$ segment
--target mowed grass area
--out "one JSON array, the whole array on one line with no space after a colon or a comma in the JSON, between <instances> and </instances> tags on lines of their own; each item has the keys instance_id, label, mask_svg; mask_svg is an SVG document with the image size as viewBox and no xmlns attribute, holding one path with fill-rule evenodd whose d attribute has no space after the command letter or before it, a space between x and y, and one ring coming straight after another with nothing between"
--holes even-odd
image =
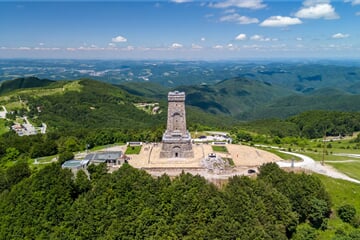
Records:
<instances>
[{"instance_id":1,"label":"mowed grass area","mask_svg":"<svg viewBox=\"0 0 360 240\"><path fill-rule=\"evenodd\" d=\"M125 152L125 154L139 154L141 150L142 146L128 146Z\"/></svg>"},{"instance_id":2,"label":"mowed grass area","mask_svg":"<svg viewBox=\"0 0 360 240\"><path fill-rule=\"evenodd\" d=\"M352 178L360 180L360 161L358 160L357 160L353 162L342 162L344 163L338 162L334 163L326 162L325 164L331 165L332 166L341 172L347 175Z\"/></svg>"},{"instance_id":3,"label":"mowed grass area","mask_svg":"<svg viewBox=\"0 0 360 240\"><path fill-rule=\"evenodd\" d=\"M282 159L285 160L289 160L289 161L293 159L295 160L293 161L299 161L303 160L299 157L292 155L286 153L280 152L277 150L269 148L259 148L268 152L270 152L278 156Z\"/></svg>"},{"instance_id":4,"label":"mowed grass area","mask_svg":"<svg viewBox=\"0 0 360 240\"><path fill-rule=\"evenodd\" d=\"M318 231L319 235L318 239L325 240L332 239L335 235L336 230L342 230L346 232L352 231L354 228L349 224L342 222L336 214L336 210L341 206L345 204L350 204L355 207L357 212L358 217L360 214L360 184L358 184L343 180L331 178L323 175L316 174L321 180L330 196L332 203L332 207L333 213L328 223L328 229L325 231Z\"/></svg>"},{"instance_id":5,"label":"mowed grass area","mask_svg":"<svg viewBox=\"0 0 360 240\"><path fill-rule=\"evenodd\" d=\"M218 146L214 145L213 144L212 149L214 152L219 152L228 153L228 151L226 147L227 146Z\"/></svg>"}]
</instances>

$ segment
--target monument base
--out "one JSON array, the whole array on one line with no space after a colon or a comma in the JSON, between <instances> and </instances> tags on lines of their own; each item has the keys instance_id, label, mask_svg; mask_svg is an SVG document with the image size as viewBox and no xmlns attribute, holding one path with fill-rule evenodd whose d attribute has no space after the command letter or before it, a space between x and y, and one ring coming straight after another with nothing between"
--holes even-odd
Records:
<instances>
[{"instance_id":1,"label":"monument base","mask_svg":"<svg viewBox=\"0 0 360 240\"><path fill-rule=\"evenodd\" d=\"M160 153L160 158L192 158L194 157L194 153L192 149L192 145L190 141L186 142L163 142L162 147L162 149Z\"/></svg>"}]
</instances>

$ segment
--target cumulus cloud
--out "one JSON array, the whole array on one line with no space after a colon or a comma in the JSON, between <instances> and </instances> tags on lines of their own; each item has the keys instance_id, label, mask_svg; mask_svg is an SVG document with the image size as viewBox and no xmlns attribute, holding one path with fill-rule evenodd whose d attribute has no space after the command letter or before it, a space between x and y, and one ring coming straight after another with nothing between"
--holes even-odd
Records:
<instances>
[{"instance_id":1,"label":"cumulus cloud","mask_svg":"<svg viewBox=\"0 0 360 240\"><path fill-rule=\"evenodd\" d=\"M227 0L220 2L209 5L212 7L219 8L228 8L232 7L243 8L256 9L260 9L266 7L266 5L261 1L263 0Z\"/></svg>"},{"instance_id":2,"label":"cumulus cloud","mask_svg":"<svg viewBox=\"0 0 360 240\"><path fill-rule=\"evenodd\" d=\"M127 39L124 37L119 35L119 36L112 38L112 42L116 43L127 42Z\"/></svg>"},{"instance_id":3,"label":"cumulus cloud","mask_svg":"<svg viewBox=\"0 0 360 240\"><path fill-rule=\"evenodd\" d=\"M182 44L178 43L173 43L170 47L170 48L175 49L181 48L184 46Z\"/></svg>"},{"instance_id":4,"label":"cumulus cloud","mask_svg":"<svg viewBox=\"0 0 360 240\"><path fill-rule=\"evenodd\" d=\"M242 16L236 13L233 14L224 16L220 18L220 21L223 22L234 22L240 24L248 24L257 23L260 21L256 18L251 18L246 16Z\"/></svg>"},{"instance_id":5,"label":"cumulus cloud","mask_svg":"<svg viewBox=\"0 0 360 240\"><path fill-rule=\"evenodd\" d=\"M314 19L318 19L322 18L328 20L334 19L338 19L340 17L339 16L335 11L334 7L328 3L317 3L314 5L310 5L310 3L308 3L304 2L304 7L299 10L299 11L295 13L295 16L299 18Z\"/></svg>"},{"instance_id":6,"label":"cumulus cloud","mask_svg":"<svg viewBox=\"0 0 360 240\"><path fill-rule=\"evenodd\" d=\"M293 25L302 24L302 22L299 18L295 18L280 16L272 16L267 19L263 21L260 25L260 26L267 27L288 27L286 26Z\"/></svg>"},{"instance_id":7,"label":"cumulus cloud","mask_svg":"<svg viewBox=\"0 0 360 240\"><path fill-rule=\"evenodd\" d=\"M349 34L337 33L331 36L333 37L331 38L335 39L339 39L348 38L349 36Z\"/></svg>"},{"instance_id":8,"label":"cumulus cloud","mask_svg":"<svg viewBox=\"0 0 360 240\"><path fill-rule=\"evenodd\" d=\"M243 33L240 34L235 37L235 40L241 40L239 41L246 40L247 39L247 35Z\"/></svg>"},{"instance_id":9,"label":"cumulus cloud","mask_svg":"<svg viewBox=\"0 0 360 240\"><path fill-rule=\"evenodd\" d=\"M200 39L202 42L206 41L206 39L207 38L203 37Z\"/></svg>"},{"instance_id":10,"label":"cumulus cloud","mask_svg":"<svg viewBox=\"0 0 360 240\"><path fill-rule=\"evenodd\" d=\"M302 41L303 40L302 37L297 37L296 40L298 41Z\"/></svg>"}]
</instances>

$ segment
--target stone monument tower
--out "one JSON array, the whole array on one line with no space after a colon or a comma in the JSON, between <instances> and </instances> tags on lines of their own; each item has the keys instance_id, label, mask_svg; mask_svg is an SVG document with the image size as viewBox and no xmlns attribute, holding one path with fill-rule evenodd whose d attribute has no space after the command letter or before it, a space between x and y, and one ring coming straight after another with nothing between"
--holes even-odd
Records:
<instances>
[{"instance_id":1,"label":"stone monument tower","mask_svg":"<svg viewBox=\"0 0 360 240\"><path fill-rule=\"evenodd\" d=\"M185 100L185 93L183 92L174 91L168 93L168 108L167 129L163 135L162 142L162 149L160 153L160 158L190 158L194 157L191 141L191 137L189 133L186 128Z\"/></svg>"}]
</instances>

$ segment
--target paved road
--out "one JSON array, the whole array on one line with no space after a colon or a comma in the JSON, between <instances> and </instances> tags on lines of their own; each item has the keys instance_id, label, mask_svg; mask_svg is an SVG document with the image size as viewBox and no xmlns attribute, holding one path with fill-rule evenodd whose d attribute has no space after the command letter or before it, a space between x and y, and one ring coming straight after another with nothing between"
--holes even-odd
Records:
<instances>
[{"instance_id":1,"label":"paved road","mask_svg":"<svg viewBox=\"0 0 360 240\"><path fill-rule=\"evenodd\" d=\"M328 176L334 178L341 179L349 181L360 184L360 181L349 177L346 175L329 166L323 165L321 165L321 163L315 161L311 158L302 154L290 152L283 151L279 151L290 155L296 156L304 160L301 162L296 162L294 163L294 167L298 167L310 170L314 172ZM289 162L277 162L277 164L281 167L291 167L291 163Z\"/></svg>"}]
</instances>

